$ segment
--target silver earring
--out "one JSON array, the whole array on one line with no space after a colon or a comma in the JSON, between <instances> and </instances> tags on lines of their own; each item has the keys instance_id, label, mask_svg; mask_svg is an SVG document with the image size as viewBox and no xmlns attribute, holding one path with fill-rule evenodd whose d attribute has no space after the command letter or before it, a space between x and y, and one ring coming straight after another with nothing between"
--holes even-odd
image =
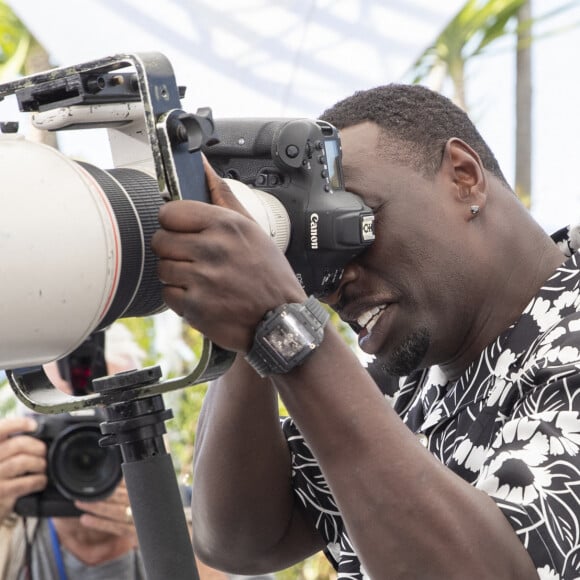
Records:
<instances>
[{"instance_id":1,"label":"silver earring","mask_svg":"<svg viewBox=\"0 0 580 580\"><path fill-rule=\"evenodd\" d=\"M473 205L471 206L470 207L470 211L473 216L475 216L479 213L480 209L480 206L478 205Z\"/></svg>"}]
</instances>

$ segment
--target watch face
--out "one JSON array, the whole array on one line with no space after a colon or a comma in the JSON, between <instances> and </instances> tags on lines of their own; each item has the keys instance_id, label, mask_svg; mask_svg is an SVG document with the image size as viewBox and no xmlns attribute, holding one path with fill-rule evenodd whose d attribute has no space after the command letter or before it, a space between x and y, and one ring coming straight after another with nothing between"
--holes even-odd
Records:
<instances>
[{"instance_id":1,"label":"watch face","mask_svg":"<svg viewBox=\"0 0 580 580\"><path fill-rule=\"evenodd\" d=\"M275 326L264 335L264 339L271 347L276 352L287 361L291 360L306 348L312 348L313 338L311 334L292 316L282 316Z\"/></svg>"}]
</instances>

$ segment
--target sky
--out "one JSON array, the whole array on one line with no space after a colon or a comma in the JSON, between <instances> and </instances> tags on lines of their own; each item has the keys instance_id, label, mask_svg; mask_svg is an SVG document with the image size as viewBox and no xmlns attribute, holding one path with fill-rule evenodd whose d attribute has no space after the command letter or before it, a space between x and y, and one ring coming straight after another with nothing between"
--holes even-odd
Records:
<instances>
[{"instance_id":1,"label":"sky","mask_svg":"<svg viewBox=\"0 0 580 580\"><path fill-rule=\"evenodd\" d=\"M179 84L188 86L182 108L193 111L200 106L211 106L215 117L272 116L316 116L331 104L357 90L405 78L407 69L465 1L457 0L436 3L426 0L248 0L167 0L161 4L152 0L13 0L13 8L51 54L53 64L60 66L79 63L122 52L159 51L171 60ZM580 149L580 116L577 103L580 86L577 61L580 50L580 0L532 0L536 17L567 3L574 7L564 15L536 26L535 32L538 38L533 47L534 120L533 147L533 214L549 232L580 216L580 192L573 173ZM468 69L467 98L471 116L497 156L509 182L513 182L515 87L513 44L501 41L491 52L476 59ZM104 137L95 131L61 133L59 140L66 153L106 167L111 161Z\"/></svg>"}]
</instances>

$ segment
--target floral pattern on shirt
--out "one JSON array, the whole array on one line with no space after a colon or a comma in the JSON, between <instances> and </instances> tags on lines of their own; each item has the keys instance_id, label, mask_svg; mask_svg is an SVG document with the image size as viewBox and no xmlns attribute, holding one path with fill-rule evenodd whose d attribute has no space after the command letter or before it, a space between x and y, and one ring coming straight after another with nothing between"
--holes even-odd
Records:
<instances>
[{"instance_id":1,"label":"floral pattern on shirt","mask_svg":"<svg viewBox=\"0 0 580 580\"><path fill-rule=\"evenodd\" d=\"M516 322L485 349L458 380L449 383L438 367L419 371L402 380L391 404L413 432L423 435L430 451L449 468L471 484L489 494L507 518L533 560L541 580L567 580L580 577L580 257L576 252L580 246L580 226L562 230L553 237L557 245L569 257L546 282ZM365 579L366 575L348 538L341 515L311 452L289 417L282 423L292 455L295 493L311 515L327 546L327 555L337 569L340 579Z\"/></svg>"}]
</instances>

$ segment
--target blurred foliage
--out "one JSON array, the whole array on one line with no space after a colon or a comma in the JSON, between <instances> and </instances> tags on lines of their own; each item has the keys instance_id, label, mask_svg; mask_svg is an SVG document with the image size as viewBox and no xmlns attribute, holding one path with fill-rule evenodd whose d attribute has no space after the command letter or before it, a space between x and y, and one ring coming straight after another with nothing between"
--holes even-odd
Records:
<instances>
[{"instance_id":1,"label":"blurred foliage","mask_svg":"<svg viewBox=\"0 0 580 580\"><path fill-rule=\"evenodd\" d=\"M15 410L17 405L17 401L10 388L7 380L3 372L0 370L0 417L5 417L13 414Z\"/></svg>"},{"instance_id":2,"label":"blurred foliage","mask_svg":"<svg viewBox=\"0 0 580 580\"><path fill-rule=\"evenodd\" d=\"M0 0L0 78L12 78L23 72L27 56L30 50L31 46L35 41L32 35L4 0Z\"/></svg>"},{"instance_id":3,"label":"blurred foliage","mask_svg":"<svg viewBox=\"0 0 580 580\"><path fill-rule=\"evenodd\" d=\"M445 77L450 79L454 89L454 101L467 111L467 101L465 93L466 65L475 58L487 53L491 47L497 47L499 40L508 37L515 38L515 33L531 29L534 23L547 21L577 6L577 0L566 2L555 2L549 11L530 20L518 21L518 11L529 0L468 0L439 34L431 45L427 47L412 65L408 73L411 82L418 83L433 80L433 87L440 92ZM545 36L560 32L555 29L543 34ZM570 26L577 26L576 22Z\"/></svg>"},{"instance_id":4,"label":"blurred foliage","mask_svg":"<svg viewBox=\"0 0 580 580\"><path fill-rule=\"evenodd\" d=\"M454 99L458 105L467 110L465 91L465 68L468 61L481 54L498 39L514 32L514 23L519 9L526 0L468 0L427 49L419 57L411 67L410 76L415 84L437 75L439 84L447 77L451 79L454 89Z\"/></svg>"},{"instance_id":5,"label":"blurred foliage","mask_svg":"<svg viewBox=\"0 0 580 580\"><path fill-rule=\"evenodd\" d=\"M286 570L279 572L275 575L277 580L334 580L338 577L334 569L326 558L323 553L319 553Z\"/></svg>"},{"instance_id":6,"label":"blurred foliage","mask_svg":"<svg viewBox=\"0 0 580 580\"><path fill-rule=\"evenodd\" d=\"M0 0L0 79L13 79L21 75L26 75L52 68L46 51L24 24L13 11L5 0Z\"/></svg>"}]
</instances>

